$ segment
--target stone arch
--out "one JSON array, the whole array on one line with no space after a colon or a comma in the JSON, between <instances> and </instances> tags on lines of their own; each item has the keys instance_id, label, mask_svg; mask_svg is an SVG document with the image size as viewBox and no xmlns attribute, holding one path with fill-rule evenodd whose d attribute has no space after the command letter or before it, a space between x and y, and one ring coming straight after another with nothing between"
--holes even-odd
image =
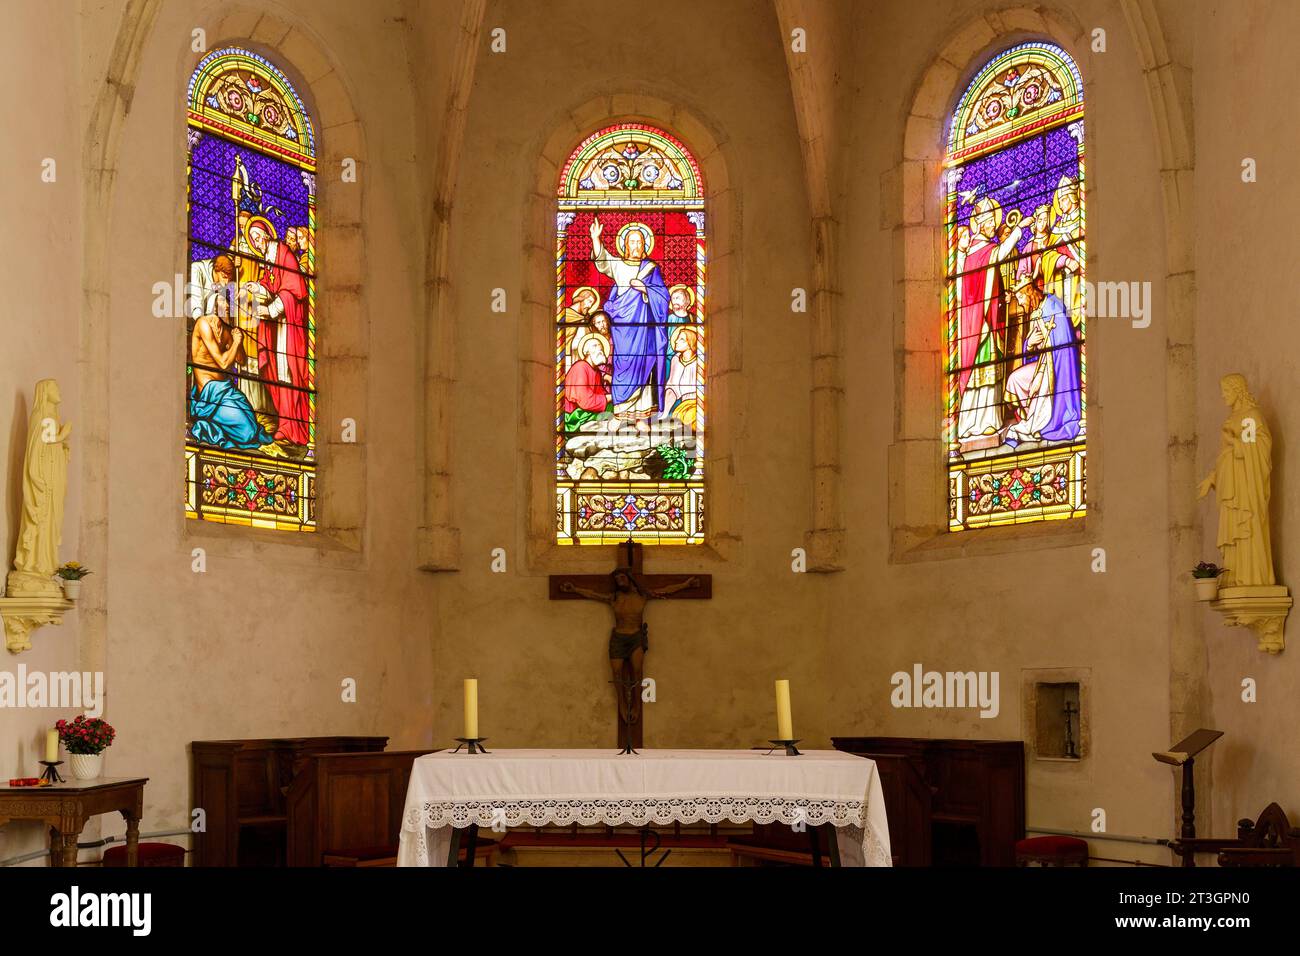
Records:
<instances>
[{"instance_id":1,"label":"stone arch","mask_svg":"<svg viewBox=\"0 0 1300 956\"><path fill-rule=\"evenodd\" d=\"M1200 613L1185 600L1177 569L1192 567L1199 560L1200 518L1192 490L1197 484L1196 462L1198 441L1196 410L1197 355L1195 347L1196 301L1193 128L1190 109L1192 84L1191 69L1173 62L1154 0L1120 0L1142 67L1157 136L1166 236L1166 268L1165 285L1167 460L1166 480L1169 557L1168 605L1170 657L1170 739L1179 739L1207 722L1210 710L1207 654ZM1205 782L1198 792L1196 816L1209 825L1213 790L1212 766L1204 766Z\"/></svg>"},{"instance_id":2,"label":"stone arch","mask_svg":"<svg viewBox=\"0 0 1300 956\"><path fill-rule=\"evenodd\" d=\"M305 22L238 6L224 9L207 30L207 50L242 45L269 58L294 83L314 121L318 146L317 164L318 252L323 267L317 283L317 373L321 386L317 399L317 456L318 466L317 535L352 553L362 548L366 498L365 490L369 357L369 330L363 281L365 272L362 215L367 175L364 133L348 83L327 50ZM186 521L187 537L229 539L233 529ZM309 537L268 532L255 536L269 543L316 545ZM338 422L346 416L358 422L355 442L342 442ZM182 57L182 71L186 77L205 54L188 51ZM355 181L344 181L341 173L345 160L355 164ZM246 540L250 529L238 529L236 536Z\"/></svg>"},{"instance_id":3,"label":"stone arch","mask_svg":"<svg viewBox=\"0 0 1300 956\"><path fill-rule=\"evenodd\" d=\"M945 453L937 425L941 420L943 348L938 311L943 297L945 249L940 173L945 154L947 120L970 80L997 52L1024 40L1043 39L1061 46L1075 60L1086 81L1090 73L1083 28L1069 15L1050 8L1017 7L987 11L973 18L949 38L921 77L904 116L900 163L882 176L882 208L894 235L895 261L901 266L894 276L894 351L895 355L894 440L889 449L891 560L901 561L1080 543L1097 535L1101 516L1096 493L1090 493L1087 517L1080 520L983 529L974 534L948 535L945 501ZM1098 443L1089 439L1089 488L1100 485L1102 459ZM1089 426L1099 426L1103 410L1096 397L1098 373L1089 373Z\"/></svg>"},{"instance_id":4,"label":"stone arch","mask_svg":"<svg viewBox=\"0 0 1300 956\"><path fill-rule=\"evenodd\" d=\"M842 497L842 461L844 377L842 333L837 292L839 223L835 219L831 194L830 164L833 145L833 77L826 75L826 63L795 52L788 39L796 27L819 21L823 12L803 0L773 0L785 52L803 162L804 183L811 216L813 281L810 299L810 345L812 361L811 402L811 452L812 484L811 523L804 537L808 571L829 572L843 570L844 520Z\"/></svg>"},{"instance_id":5,"label":"stone arch","mask_svg":"<svg viewBox=\"0 0 1300 956\"><path fill-rule=\"evenodd\" d=\"M1085 527L1073 532L1034 524L1001 536L992 528L956 543L943 535L943 451L937 429L941 374L939 323L934 320L942 292L943 240L938 178L944 151L944 122L971 76L995 50L1029 38L1049 39L1072 55L1088 83L1091 72L1087 33L1064 7L1041 5L988 10L974 17L955 33L921 76L905 113L900 162L882 176L882 206L894 236L895 260L902 268L894 277L895 433L890 449L890 500L891 559L896 562L1082 544L1100 539L1104 498L1092 492ZM1143 75L1158 151L1156 158L1162 187L1166 265L1164 296L1166 419L1168 454L1165 480L1169 578L1165 604L1168 622L1170 734L1175 740L1206 722L1209 709L1206 649L1199 615L1186 599L1178 571L1198 561L1199 523L1195 499L1197 439L1196 414L1194 169L1190 66L1173 61L1154 0L1119 0ZM1090 390L1089 484L1095 489L1101 482L1103 409L1093 390L1106 370L1093 368ZM1197 818L1209 818L1212 783L1209 766L1198 796ZM1096 156L1094 138L1088 133L1089 153Z\"/></svg>"},{"instance_id":6,"label":"stone arch","mask_svg":"<svg viewBox=\"0 0 1300 956\"><path fill-rule=\"evenodd\" d=\"M261 546L314 546L346 564L359 562L365 506L365 410L368 399L368 325L365 306L362 219L365 155L364 137L344 78L307 24L242 6L224 6L203 23L209 48L240 44L270 56L297 86L314 117L319 144L318 174L346 156L358 160L358 182L349 185L323 176L318 186L321 214L317 248L334 265L318 286L321 314L329 316L318 338L318 370L329 383L317 412L321 424L337 419L330 409L348 408L362 422L356 444L339 443L338 429L321 428L318 437L319 462L326 475L341 476L354 493L323 499L317 535L311 536L214 526L197 530L178 513L177 535L202 534L206 542L242 549L260 546L240 537L257 539ZM83 668L106 672L107 623L105 581L107 576L109 504L110 257L113 237L112 210L122 133L162 0L128 0L120 18L105 80L93 105L85 134L83 161L86 177L83 204L84 309L79 363L83 378L82 466L83 500L81 546L85 561L105 570L93 580L80 604ZM181 37L169 82L182 92L202 54L191 51L189 34ZM186 235L184 193L177 195L176 242L178 268ZM184 110L176 110L173 143L184 143ZM185 155L179 147L175 156L183 191ZM176 350L180 354L182 333L177 333ZM178 422L185 413L178 403Z\"/></svg>"},{"instance_id":7,"label":"stone arch","mask_svg":"<svg viewBox=\"0 0 1300 956\"><path fill-rule=\"evenodd\" d=\"M106 672L107 626L107 564L109 545L109 367L106 359L111 341L109 280L110 274L110 218L122 129L131 105L143 51L161 7L161 0L130 0L124 8L110 56L106 78L94 102L86 131L82 159L86 182L83 194L83 310L79 361L83 399L81 474L82 500L80 546L84 564L104 570L91 581L79 601L81 668L89 671Z\"/></svg>"},{"instance_id":8,"label":"stone arch","mask_svg":"<svg viewBox=\"0 0 1300 956\"><path fill-rule=\"evenodd\" d=\"M434 200L431 211L424 286L427 319L423 357L423 418L420 436L423 445L424 477L423 521L418 533L417 566L426 571L454 571L460 568L460 532L453 516L453 452L457 325L454 306L454 289L449 272L452 212L486 0L465 0L462 7L459 36L453 55L439 147L434 158Z\"/></svg>"},{"instance_id":9,"label":"stone arch","mask_svg":"<svg viewBox=\"0 0 1300 956\"><path fill-rule=\"evenodd\" d=\"M563 547L555 544L554 451L550 428L538 427L553 418L554 348L551 329L555 276L555 190L561 170L575 146L596 128L619 122L643 122L661 127L681 140L695 157L704 178L710 234L708 284L710 333L709 366L709 472L707 477L705 546L659 549L655 567L668 570L736 560L741 542L741 491L735 476L736 415L741 381L740 195L728 176L728 140L717 126L694 112L648 93L614 93L591 98L552 118L544 127L535 172L525 203L520 319L520 467L524 482L525 550L530 569L540 572L556 570L608 571L611 547Z\"/></svg>"}]
</instances>

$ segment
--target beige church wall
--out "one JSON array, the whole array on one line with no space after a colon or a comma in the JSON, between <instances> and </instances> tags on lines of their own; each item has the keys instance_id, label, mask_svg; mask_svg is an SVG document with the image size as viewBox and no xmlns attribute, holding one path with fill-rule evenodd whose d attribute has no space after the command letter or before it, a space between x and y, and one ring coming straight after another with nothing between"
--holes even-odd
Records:
<instances>
[{"instance_id":1,"label":"beige church wall","mask_svg":"<svg viewBox=\"0 0 1300 956\"><path fill-rule=\"evenodd\" d=\"M1196 409L1201 438L1197 455L1198 479L1209 473L1218 450L1220 427L1227 416L1217 385L1221 375L1239 371L1246 376L1273 434L1272 542L1276 579L1295 595L1300 583L1300 509L1294 495L1300 462L1300 360L1288 343L1300 294L1300 281L1287 250L1287 232L1300 214L1300 197L1295 188L1295 158L1300 148L1300 130L1265 96L1249 95L1252 90L1285 90L1294 85L1294 57L1286 41L1300 29L1300 7L1252 2L1206 4L1195 26L1198 178L1196 217L1203 238L1198 249L1198 378ZM1288 649L1275 656L1260 652L1249 629L1224 627L1217 613L1199 608L1206 636L1213 710L1208 725L1226 733L1213 747L1215 827L1226 835L1241 817L1255 818L1269 802L1277 801L1294 821L1300 819L1300 761L1293 740L1300 717L1300 661L1295 614L1287 623ZM1215 545L1218 519L1212 496L1198 505L1202 559L1221 561ZM1249 157L1257 163L1257 182L1242 182L1242 162ZM1243 680L1254 681L1257 703L1243 702Z\"/></svg>"},{"instance_id":2,"label":"beige church wall","mask_svg":"<svg viewBox=\"0 0 1300 956\"><path fill-rule=\"evenodd\" d=\"M563 159L589 132L624 119L663 125L696 151L707 184L710 240L710 431L718 451L710 460L709 512L724 532L709 548L647 548L647 571L713 574L713 600L651 604L646 675L656 680L657 701L644 709L646 746L751 746L773 735L773 679L792 679L797 734L825 746L828 729L817 693L823 674L822 640L830 581L791 573L791 550L802 545L811 496L808 431L810 378L807 318L790 312L791 289L811 286L810 236L798 137L775 15L769 3L692 4L673 0L631 30L580 3L488 4L466 127L446 266L456 303L456 389L450 469L462 551L461 570L440 576L434 676L436 728L443 741L460 732L459 681L478 677L482 732L498 747L614 745L613 699L606 649L612 623L608 609L592 604L547 601L547 572L609 572L614 548L550 548L553 508L546 461L553 410L553 373L546 353L554 294L554 189ZM497 26L506 30L507 52L490 53L486 34ZM507 292L507 313L489 310L495 288ZM492 572L493 549L505 549L506 571Z\"/></svg>"},{"instance_id":3,"label":"beige church wall","mask_svg":"<svg viewBox=\"0 0 1300 956\"><path fill-rule=\"evenodd\" d=\"M7 227L0 231L0 262L9 287L28 292L7 296L3 314L4 346L0 350L0 441L3 452L0 517L1 573L11 569L21 505L22 471L33 390L38 379L53 377L59 382L62 397L61 418L73 426L61 559L78 558L81 505L80 467L84 454L76 346L80 313L80 169L78 116L65 105L76 98L76 17L72 8L32 1L6 5L6 29L0 32L0 60L10 84L22 87L24 109L9 109L0 146L0 215ZM46 732L58 718L73 716L72 710L0 706L0 778L39 774ZM4 650L1 669L17 681L21 664L27 674L77 671L81 616L74 609L59 627L43 627L32 633L32 649L16 655ZM0 829L0 859L42 849L46 835L44 826L15 823ZM54 159L54 182L42 182L43 161Z\"/></svg>"},{"instance_id":4,"label":"beige church wall","mask_svg":"<svg viewBox=\"0 0 1300 956\"><path fill-rule=\"evenodd\" d=\"M434 617L433 581L415 569L414 529L419 521L414 411L418 405L415 316L423 243L416 201L427 185L416 175L406 38L397 3L358 5L341 1L260 5L162 4L141 49L121 138L107 231L108 259L108 421L107 622L108 718L120 733L105 762L109 775L148 774L144 831L187 825L190 740L234 737L335 734L389 735L391 749L429 746L430 625ZM186 269L184 89L199 55L189 49L195 27L207 29L208 46L242 42L284 68L314 113L318 146L320 531L311 536L187 522L182 510L185 322L153 316L154 287ZM87 45L112 44L119 27L119 10L86 10ZM357 184L342 182L342 162L357 159ZM356 420L356 444L341 441L342 419ZM345 680L355 681L355 704L343 700ZM207 570L195 571L195 548L203 549Z\"/></svg>"},{"instance_id":5,"label":"beige church wall","mask_svg":"<svg viewBox=\"0 0 1300 956\"><path fill-rule=\"evenodd\" d=\"M1027 759L1028 826L1088 832L1095 807L1104 810L1110 834L1159 837L1173 834L1170 776L1149 757L1170 735L1170 657L1167 553L1164 290L1165 227L1156 136L1139 58L1120 4L1105 2L1047 5L1025 12L1004 4L879 3L857 23L858 70L850 76L858 91L849 144L839 171L846 383L843 487L846 521L846 570L835 576L827 657L832 670L829 721L837 733L1000 739L1031 738L1020 687L1027 670L1063 668L1087 671L1091 752L1078 765ZM1136 330L1124 319L1095 319L1088 332L1089 515L1085 523L1059 523L1014 532L925 530L923 545L908 526L917 492L934 514L945 515L946 481L938 448L938 364L918 350L939 337L943 269L938 163L949 113L972 76L995 52L1034 36L1062 43L1077 57L1085 88L1089 278L1153 283L1152 327ZM1001 711L992 719L973 709L894 708L890 675L920 663L925 670L998 672ZM1093 842L1094 855L1167 862L1167 852L1148 845ZM1079 36L1104 27L1108 52L1093 54ZM935 59L945 45L966 51L958 63ZM1105 548L1106 573L1093 573L1093 548ZM932 156L900 174L906 140L910 158ZM901 311L920 288L920 308ZM985 20L977 7L998 11Z\"/></svg>"}]
</instances>

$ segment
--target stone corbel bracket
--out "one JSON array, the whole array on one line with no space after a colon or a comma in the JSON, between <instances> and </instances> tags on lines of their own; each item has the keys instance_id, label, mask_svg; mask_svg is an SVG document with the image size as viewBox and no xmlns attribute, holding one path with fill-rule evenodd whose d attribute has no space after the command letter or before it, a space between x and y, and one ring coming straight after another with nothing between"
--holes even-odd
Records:
<instances>
[{"instance_id":1,"label":"stone corbel bracket","mask_svg":"<svg viewBox=\"0 0 1300 956\"><path fill-rule=\"evenodd\" d=\"M0 597L0 614L3 618L7 648L12 654L31 649L30 635L36 628L46 625L61 625L65 612L73 607L73 603L58 595L22 595L11 597Z\"/></svg>"},{"instance_id":2,"label":"stone corbel bracket","mask_svg":"<svg viewBox=\"0 0 1300 956\"><path fill-rule=\"evenodd\" d=\"M1284 625L1293 601L1287 588L1282 586L1235 586L1220 588L1217 599L1210 603L1211 608L1223 615L1225 625L1249 627L1257 637L1259 650L1273 654L1280 653L1284 648Z\"/></svg>"}]
</instances>

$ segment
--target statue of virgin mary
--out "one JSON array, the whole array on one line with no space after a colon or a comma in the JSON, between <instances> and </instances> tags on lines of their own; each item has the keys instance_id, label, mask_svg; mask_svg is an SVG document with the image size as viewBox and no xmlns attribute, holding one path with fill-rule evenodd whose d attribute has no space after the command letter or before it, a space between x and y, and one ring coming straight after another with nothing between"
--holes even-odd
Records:
<instances>
[{"instance_id":1,"label":"statue of virgin mary","mask_svg":"<svg viewBox=\"0 0 1300 956\"><path fill-rule=\"evenodd\" d=\"M1243 375L1233 373L1221 378L1221 393L1231 412L1221 428L1220 448L1214 469L1200 485L1200 497L1205 497L1212 488L1216 493L1219 515L1217 545L1221 552L1224 569L1222 586L1273 586L1275 582L1271 551L1269 508L1271 490L1272 446L1271 434Z\"/></svg>"},{"instance_id":2,"label":"statue of virgin mary","mask_svg":"<svg viewBox=\"0 0 1300 956\"><path fill-rule=\"evenodd\" d=\"M59 590L53 579L61 538L67 482L67 468L70 452L68 441L71 425L59 423L58 410L61 399L57 382L51 378L37 382L34 402L30 417L23 476L21 517L13 570L8 577L8 594L57 594Z\"/></svg>"}]
</instances>

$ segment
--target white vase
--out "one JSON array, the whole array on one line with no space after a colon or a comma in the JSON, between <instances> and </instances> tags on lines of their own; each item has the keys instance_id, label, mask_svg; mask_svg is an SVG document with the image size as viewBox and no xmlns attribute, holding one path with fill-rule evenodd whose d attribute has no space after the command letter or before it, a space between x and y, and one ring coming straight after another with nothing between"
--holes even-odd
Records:
<instances>
[{"instance_id":1,"label":"white vase","mask_svg":"<svg viewBox=\"0 0 1300 956\"><path fill-rule=\"evenodd\" d=\"M1195 578L1194 581L1198 601L1212 601L1216 599L1219 586L1218 577L1210 578Z\"/></svg>"},{"instance_id":2,"label":"white vase","mask_svg":"<svg viewBox=\"0 0 1300 956\"><path fill-rule=\"evenodd\" d=\"M63 591L66 599L70 601L76 601L78 597L81 584L81 580L67 579L62 579L61 582Z\"/></svg>"},{"instance_id":3,"label":"white vase","mask_svg":"<svg viewBox=\"0 0 1300 956\"><path fill-rule=\"evenodd\" d=\"M68 757L73 777L79 780L92 780L98 778L102 771L103 753L98 754L69 754Z\"/></svg>"}]
</instances>

